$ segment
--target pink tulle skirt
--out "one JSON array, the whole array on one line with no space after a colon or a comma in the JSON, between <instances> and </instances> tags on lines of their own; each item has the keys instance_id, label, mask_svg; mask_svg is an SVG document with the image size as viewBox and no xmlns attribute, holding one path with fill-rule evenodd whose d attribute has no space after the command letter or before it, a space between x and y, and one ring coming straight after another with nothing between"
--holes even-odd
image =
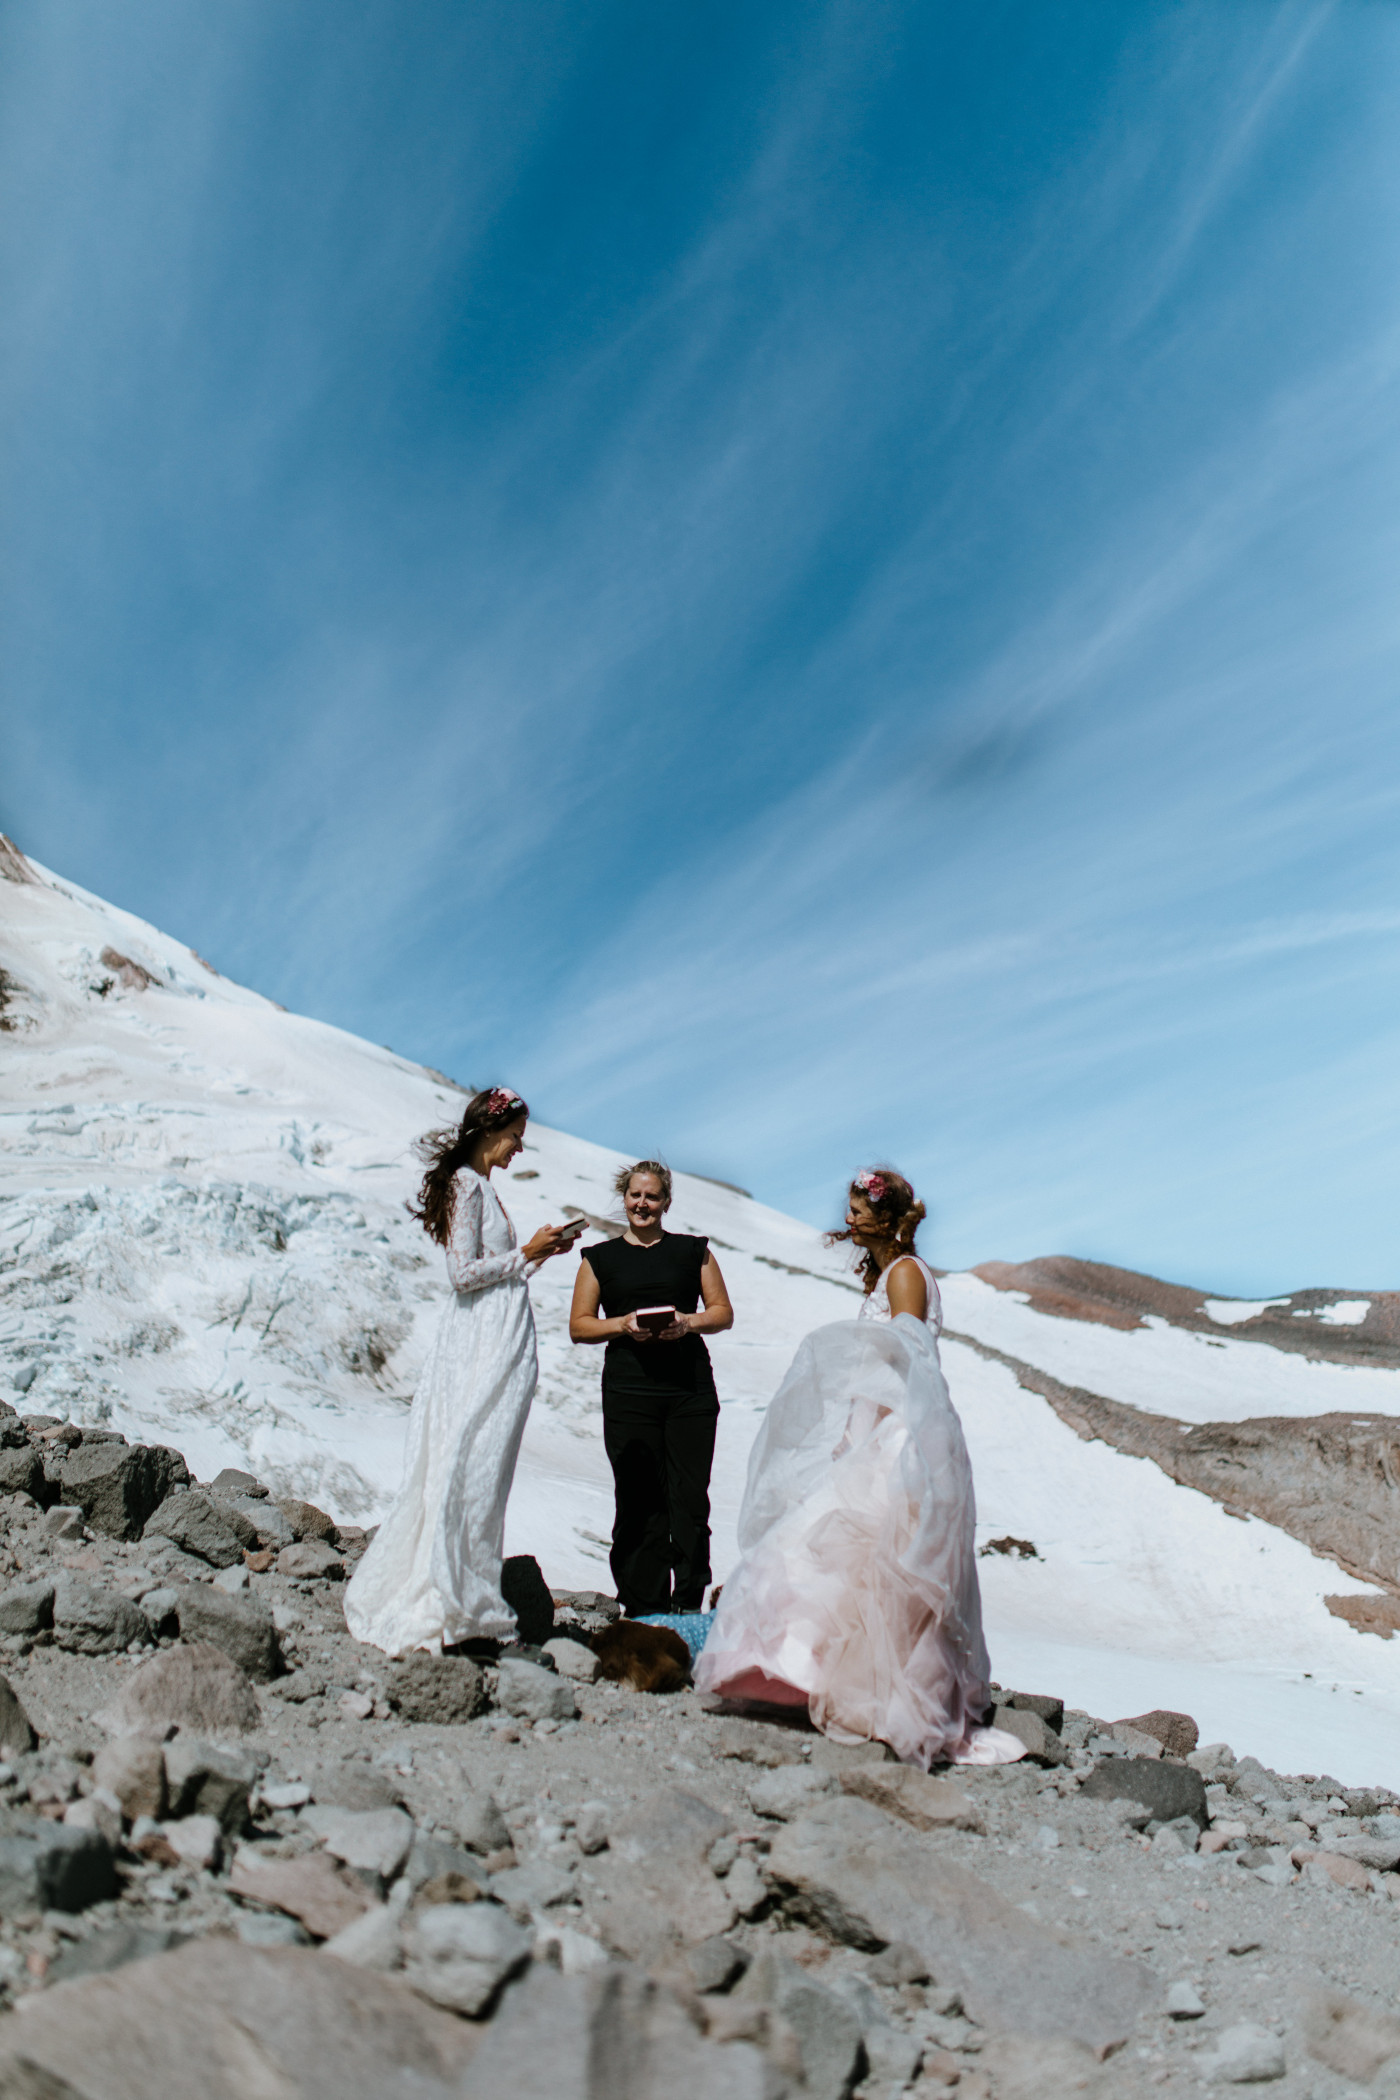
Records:
<instances>
[{"instance_id":1,"label":"pink tulle skirt","mask_svg":"<svg viewBox=\"0 0 1400 2100\"><path fill-rule=\"evenodd\" d=\"M909 1429L899 1415L858 1398L823 1478L760 1539L723 1590L715 1624L696 1667L697 1686L735 1701L807 1709L814 1726L840 1743L882 1739L903 1761L926 1768L938 1761L1005 1763L1025 1755L1014 1736L979 1726L988 1696L971 1541L970 1472L967 1508L947 1512L964 1539L949 1550L962 1581L947 1588L921 1579L917 1573L927 1516L910 1493Z\"/></svg>"}]
</instances>

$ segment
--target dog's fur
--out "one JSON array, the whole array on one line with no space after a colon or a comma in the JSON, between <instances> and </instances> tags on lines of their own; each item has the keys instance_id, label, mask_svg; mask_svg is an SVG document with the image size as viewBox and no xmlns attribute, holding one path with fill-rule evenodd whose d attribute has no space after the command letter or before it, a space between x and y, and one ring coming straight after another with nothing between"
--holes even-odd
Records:
<instances>
[{"instance_id":1,"label":"dog's fur","mask_svg":"<svg viewBox=\"0 0 1400 2100\"><path fill-rule=\"evenodd\" d=\"M628 1683L641 1692L668 1693L684 1689L690 1678L690 1653L685 1643L674 1630L621 1619L593 1637L592 1645L599 1658L603 1678Z\"/></svg>"}]
</instances>

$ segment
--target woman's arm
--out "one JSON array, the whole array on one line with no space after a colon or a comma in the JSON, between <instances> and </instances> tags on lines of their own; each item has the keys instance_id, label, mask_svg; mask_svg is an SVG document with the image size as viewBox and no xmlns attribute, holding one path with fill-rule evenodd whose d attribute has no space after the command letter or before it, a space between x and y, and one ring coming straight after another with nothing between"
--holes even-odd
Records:
<instances>
[{"instance_id":1,"label":"woman's arm","mask_svg":"<svg viewBox=\"0 0 1400 2100\"><path fill-rule=\"evenodd\" d=\"M658 1339L676 1339L689 1333L708 1334L723 1332L732 1327L734 1319L733 1310L721 1272L712 1252L707 1250L700 1277L702 1308L694 1313L678 1315L675 1325L661 1334Z\"/></svg>"},{"instance_id":2,"label":"woman's arm","mask_svg":"<svg viewBox=\"0 0 1400 2100\"><path fill-rule=\"evenodd\" d=\"M928 1313L928 1287L922 1270L916 1260L908 1256L898 1258L886 1272L888 1299L892 1315L907 1313L924 1323Z\"/></svg>"},{"instance_id":3,"label":"woman's arm","mask_svg":"<svg viewBox=\"0 0 1400 2100\"><path fill-rule=\"evenodd\" d=\"M624 1334L635 1341L647 1342L656 1339L650 1332L637 1326L634 1314L602 1318L598 1316L601 1299L600 1285L590 1262L585 1258L580 1261L570 1310L569 1331L571 1340L577 1343L599 1343Z\"/></svg>"},{"instance_id":4,"label":"woman's arm","mask_svg":"<svg viewBox=\"0 0 1400 2100\"><path fill-rule=\"evenodd\" d=\"M468 1293L525 1273L528 1253L518 1248L499 1255L486 1255L482 1249L483 1189L480 1179L458 1178L455 1184L453 1206L446 1252L449 1281L457 1293Z\"/></svg>"}]
</instances>

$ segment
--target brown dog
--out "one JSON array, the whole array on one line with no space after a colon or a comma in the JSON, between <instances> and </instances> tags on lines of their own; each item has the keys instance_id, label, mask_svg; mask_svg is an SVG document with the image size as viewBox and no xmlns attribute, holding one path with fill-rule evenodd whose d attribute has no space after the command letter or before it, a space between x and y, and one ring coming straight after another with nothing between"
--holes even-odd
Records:
<instances>
[{"instance_id":1,"label":"brown dog","mask_svg":"<svg viewBox=\"0 0 1400 2100\"><path fill-rule=\"evenodd\" d=\"M592 1637L592 1645L600 1660L602 1677L629 1684L643 1692L668 1693L682 1690L690 1679L690 1654L685 1642L671 1629L621 1619Z\"/></svg>"}]
</instances>

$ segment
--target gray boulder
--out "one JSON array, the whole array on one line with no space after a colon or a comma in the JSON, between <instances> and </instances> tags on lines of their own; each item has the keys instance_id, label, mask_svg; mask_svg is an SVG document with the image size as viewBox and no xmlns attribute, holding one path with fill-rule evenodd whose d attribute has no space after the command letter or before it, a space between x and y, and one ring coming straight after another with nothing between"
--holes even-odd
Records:
<instances>
[{"instance_id":1,"label":"gray boulder","mask_svg":"<svg viewBox=\"0 0 1400 2100\"><path fill-rule=\"evenodd\" d=\"M273 1614L261 1600L246 1594L230 1595L202 1582L181 1586L177 1593L176 1609L181 1636L188 1641L206 1643L222 1650L250 1678L261 1683L273 1679L283 1666Z\"/></svg>"},{"instance_id":2,"label":"gray boulder","mask_svg":"<svg viewBox=\"0 0 1400 2100\"><path fill-rule=\"evenodd\" d=\"M210 1484L212 1492L219 1496L225 1496L235 1500L247 1498L255 1500L268 1499L269 1491L253 1474L234 1468L223 1468Z\"/></svg>"},{"instance_id":3,"label":"gray boulder","mask_svg":"<svg viewBox=\"0 0 1400 2100\"><path fill-rule=\"evenodd\" d=\"M730 1939L719 1935L687 1950L687 1965L696 1989L702 1993L716 1993L726 1991L744 1972L749 1960L747 1952Z\"/></svg>"},{"instance_id":4,"label":"gray boulder","mask_svg":"<svg viewBox=\"0 0 1400 2100\"><path fill-rule=\"evenodd\" d=\"M179 1591L175 1586L160 1585L143 1593L139 1600L140 1608L156 1636L175 1636L179 1630Z\"/></svg>"},{"instance_id":5,"label":"gray boulder","mask_svg":"<svg viewBox=\"0 0 1400 2100\"><path fill-rule=\"evenodd\" d=\"M1100 2050L1122 2043L1139 2014L1155 2005L1157 1985L1146 1969L1063 1933L1050 1933L980 1880L945 1859L934 1837L895 1823L868 1802L845 1795L816 1802L805 1817L778 1829L765 1867L770 1884L789 1911L846 1944L874 1951L897 1941L914 1948L941 1983L958 1986L970 2016L991 2031L1070 2039Z\"/></svg>"},{"instance_id":6,"label":"gray boulder","mask_svg":"<svg viewBox=\"0 0 1400 2100\"><path fill-rule=\"evenodd\" d=\"M23 2022L9 2020L0 2047L0 2093L67 2100L180 2100L251 2100L251 2095L295 2095L314 2100L381 2100L392 2094L421 2100L454 2100L477 2037L466 2024L426 2003L398 1978L330 1959L304 1946L255 1947L212 1937L33 1998Z\"/></svg>"},{"instance_id":7,"label":"gray boulder","mask_svg":"<svg viewBox=\"0 0 1400 2100\"><path fill-rule=\"evenodd\" d=\"M414 1986L434 2003L473 2017L483 2014L503 1984L529 1962L534 1936L531 1930L516 1924L496 1903L436 1904L418 1913L412 1931L407 1976Z\"/></svg>"},{"instance_id":8,"label":"gray boulder","mask_svg":"<svg viewBox=\"0 0 1400 2100\"><path fill-rule=\"evenodd\" d=\"M47 1481L41 1457L25 1440L21 1446L0 1449L0 1493L24 1493L43 1506L56 1499Z\"/></svg>"},{"instance_id":9,"label":"gray boulder","mask_svg":"<svg viewBox=\"0 0 1400 2100\"><path fill-rule=\"evenodd\" d=\"M1204 1780L1199 1772L1183 1764L1136 1757L1112 1757L1104 1759L1084 1780L1079 1791L1082 1799L1128 1799L1147 1809L1153 1819L1165 1823L1184 1815L1192 1818L1200 1829L1206 1829L1209 1819Z\"/></svg>"},{"instance_id":10,"label":"gray boulder","mask_svg":"<svg viewBox=\"0 0 1400 2100\"><path fill-rule=\"evenodd\" d=\"M7 1679L0 1675L0 1753L9 1758L31 1751L37 1744L37 1735L22 1704Z\"/></svg>"},{"instance_id":11,"label":"gray boulder","mask_svg":"<svg viewBox=\"0 0 1400 2100\"><path fill-rule=\"evenodd\" d=\"M120 1653L134 1642L151 1643L150 1623L136 1605L114 1592L96 1588L74 1576L64 1575L55 1583L53 1607L53 1637L56 1645L71 1652L88 1655Z\"/></svg>"},{"instance_id":12,"label":"gray boulder","mask_svg":"<svg viewBox=\"0 0 1400 2100\"><path fill-rule=\"evenodd\" d=\"M607 2100L775 2100L783 2100L789 2085L755 2046L743 2040L722 2045L702 2038L675 1995L636 1970L614 1963L586 1974L564 1975L538 1962L520 1981L509 1985L461 2084L462 2100Z\"/></svg>"},{"instance_id":13,"label":"gray boulder","mask_svg":"<svg viewBox=\"0 0 1400 2100\"><path fill-rule=\"evenodd\" d=\"M12 1587L0 1594L0 1633L17 1636L30 1636L53 1625L54 1584L51 1579Z\"/></svg>"},{"instance_id":14,"label":"gray boulder","mask_svg":"<svg viewBox=\"0 0 1400 2100\"><path fill-rule=\"evenodd\" d=\"M354 1758L304 1768L304 1777L315 1804L355 1811L369 1811L400 1806L403 1797L395 1780L379 1766Z\"/></svg>"},{"instance_id":15,"label":"gray boulder","mask_svg":"<svg viewBox=\"0 0 1400 2100\"><path fill-rule=\"evenodd\" d=\"M216 1498L240 1514L253 1526L259 1548L280 1549L295 1542L295 1535L292 1525L278 1506L269 1499L258 1499L246 1494L219 1494L215 1482Z\"/></svg>"},{"instance_id":16,"label":"gray boulder","mask_svg":"<svg viewBox=\"0 0 1400 2100\"><path fill-rule=\"evenodd\" d=\"M409 1857L416 1836L414 1822L401 1808L387 1807L363 1812L313 1804L301 1813L301 1824L323 1840L326 1851L343 1862L374 1888L395 1881Z\"/></svg>"},{"instance_id":17,"label":"gray boulder","mask_svg":"<svg viewBox=\"0 0 1400 2100\"><path fill-rule=\"evenodd\" d=\"M336 1549L324 1540L311 1538L283 1546L278 1553L276 1569L280 1575L301 1580L340 1580L345 1572L344 1558Z\"/></svg>"},{"instance_id":18,"label":"gray boulder","mask_svg":"<svg viewBox=\"0 0 1400 2100\"><path fill-rule=\"evenodd\" d=\"M472 1720L489 1704L482 1670L468 1658L415 1652L396 1662L389 1671L386 1692L389 1703L409 1722L451 1725Z\"/></svg>"},{"instance_id":19,"label":"gray boulder","mask_svg":"<svg viewBox=\"0 0 1400 2100\"><path fill-rule=\"evenodd\" d=\"M231 1566L240 1561L245 1545L256 1545L256 1533L250 1523L208 1494L196 1488L180 1488L167 1497L145 1525L143 1537L165 1537L185 1551L218 1568Z\"/></svg>"},{"instance_id":20,"label":"gray boulder","mask_svg":"<svg viewBox=\"0 0 1400 2100\"><path fill-rule=\"evenodd\" d=\"M339 1533L333 1519L314 1505L298 1498L284 1497L276 1499L276 1506L290 1524L296 1540L319 1539L333 1546L338 1543Z\"/></svg>"},{"instance_id":21,"label":"gray boulder","mask_svg":"<svg viewBox=\"0 0 1400 2100\"><path fill-rule=\"evenodd\" d=\"M1033 1762L1048 1766L1056 1766L1067 1762L1070 1753L1059 1736L1040 1714L1028 1708L996 1706L991 1725L1015 1736L1025 1745L1027 1757Z\"/></svg>"},{"instance_id":22,"label":"gray boulder","mask_svg":"<svg viewBox=\"0 0 1400 2100\"><path fill-rule=\"evenodd\" d=\"M95 1718L114 1733L166 1733L170 1728L220 1738L257 1729L261 1716L252 1683L224 1652L208 1644L180 1645L149 1660L130 1673L107 1709Z\"/></svg>"},{"instance_id":23,"label":"gray boulder","mask_svg":"<svg viewBox=\"0 0 1400 2100\"><path fill-rule=\"evenodd\" d=\"M849 2002L811 1977L797 1963L773 1953L764 1953L749 1968L740 1987L741 1994L772 2005L794 2031L800 2052L804 2089L815 2100L846 2100L861 2067L863 2041L861 2020Z\"/></svg>"},{"instance_id":24,"label":"gray boulder","mask_svg":"<svg viewBox=\"0 0 1400 2100\"><path fill-rule=\"evenodd\" d=\"M106 1973L132 1962L153 1958L169 1950L177 1936L171 1928L119 1924L92 1934L87 1940L67 1943L48 1969L46 1980L49 1984L69 1982L81 1977Z\"/></svg>"},{"instance_id":25,"label":"gray boulder","mask_svg":"<svg viewBox=\"0 0 1400 2100\"><path fill-rule=\"evenodd\" d=\"M208 1816L215 1819L226 1836L237 1836L247 1825L249 1798L259 1770L250 1754L230 1746L213 1744L182 1733L164 1747L164 1767L170 1817Z\"/></svg>"},{"instance_id":26,"label":"gray boulder","mask_svg":"<svg viewBox=\"0 0 1400 2100\"><path fill-rule=\"evenodd\" d=\"M98 1831L36 1819L0 1840L0 1915L12 1917L25 1912L52 1910L78 1912L117 1894L117 1882L111 1846Z\"/></svg>"},{"instance_id":27,"label":"gray boulder","mask_svg":"<svg viewBox=\"0 0 1400 2100\"><path fill-rule=\"evenodd\" d=\"M803 1812L816 1798L836 1792L839 1784L837 1774L798 1766L786 1766L762 1772L747 1788L750 1805L757 1815L778 1820L786 1820Z\"/></svg>"},{"instance_id":28,"label":"gray boulder","mask_svg":"<svg viewBox=\"0 0 1400 2100\"><path fill-rule=\"evenodd\" d=\"M111 1794L117 1800L123 1816L131 1823L143 1815L159 1821L166 1809L166 1784L161 1742L156 1735L122 1735L100 1748L93 1760L92 1775L95 1786Z\"/></svg>"},{"instance_id":29,"label":"gray boulder","mask_svg":"<svg viewBox=\"0 0 1400 2100\"><path fill-rule=\"evenodd\" d=\"M188 1484L189 1471L180 1453L163 1446L129 1445L117 1440L92 1441L85 1437L83 1443L60 1458L52 1473L61 1500L81 1507L89 1527L107 1536L127 1540L141 1537L145 1524L172 1490Z\"/></svg>"},{"instance_id":30,"label":"gray boulder","mask_svg":"<svg viewBox=\"0 0 1400 2100\"><path fill-rule=\"evenodd\" d=\"M480 1860L458 1846L417 1833L403 1871L413 1893L449 1876L457 1876L484 1892L485 1877Z\"/></svg>"},{"instance_id":31,"label":"gray boulder","mask_svg":"<svg viewBox=\"0 0 1400 2100\"><path fill-rule=\"evenodd\" d=\"M617 1953L649 1963L665 1955L725 1933L735 1921L735 1904L724 1883L715 1878L708 1859L716 1840L732 1830L730 1819L702 1798L679 1787L667 1787L650 1796L614 1820L609 1835L609 1849L590 1860L589 1906L602 1940Z\"/></svg>"},{"instance_id":32,"label":"gray boulder","mask_svg":"<svg viewBox=\"0 0 1400 2100\"><path fill-rule=\"evenodd\" d=\"M498 1666L498 1700L503 1711L515 1717L533 1722L544 1718L558 1721L577 1718L578 1708L572 1685L553 1671L519 1658L503 1656Z\"/></svg>"},{"instance_id":33,"label":"gray boulder","mask_svg":"<svg viewBox=\"0 0 1400 2100\"><path fill-rule=\"evenodd\" d=\"M488 1855L511 1845L511 1835L493 1795L488 1792L472 1791L454 1803L453 1824L461 1843L481 1855Z\"/></svg>"}]
</instances>

